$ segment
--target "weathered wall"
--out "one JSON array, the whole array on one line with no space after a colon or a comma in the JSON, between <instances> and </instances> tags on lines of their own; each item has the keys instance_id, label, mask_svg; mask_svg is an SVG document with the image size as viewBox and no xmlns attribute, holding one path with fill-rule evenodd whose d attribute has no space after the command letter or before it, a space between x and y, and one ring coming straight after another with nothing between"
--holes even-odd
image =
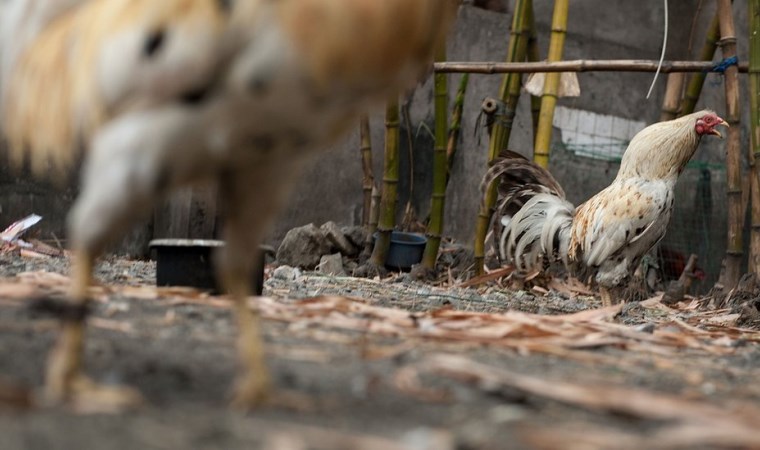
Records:
<instances>
[{"instance_id":1,"label":"weathered wall","mask_svg":"<svg viewBox=\"0 0 760 450\"><path fill-rule=\"evenodd\" d=\"M565 54L565 59L654 59L659 58L663 23L662 2L653 0L644 3L619 0L587 0L571 3ZM360 216L362 175L358 147L358 133L354 132L329 152L320 155L303 175L289 206L282 214L270 239L279 240L289 228L311 222L320 223L330 220L345 224L356 223ZM466 98L461 142L447 195L445 233L467 243L471 241L479 198L479 182L485 167L487 136L474 126L483 97L497 95L501 76L473 75ZM661 74L650 100L645 99L653 74L607 72L579 74L583 94L578 98L561 100L560 105L652 123L657 120L667 77ZM511 15L464 6L449 44L449 59L461 61L504 60ZM63 214L71 199L70 189L63 194L0 171L0 226L32 211L45 215L44 230L62 236ZM429 79L417 89L411 99L411 131L414 138L414 185L413 204L421 218L429 210L431 139L425 125L432 126L432 85ZM603 187L614 177L616 166L557 152L552 158L551 169L566 189L570 200L579 203ZM670 2L670 25L667 59L689 59L690 28L699 0ZM712 237L720 242L725 229L725 199L724 172L712 171ZM527 99L522 98L510 147L526 155L532 154L530 116ZM718 75L710 75L699 105L715 109L719 114L725 111L723 85ZM553 2L535 1L536 15L542 55L546 55ZM376 179L380 181L382 174L383 119L377 112L372 119L372 131ZM747 56L746 6L742 1L734 4L738 29L740 60ZM714 2L705 2L693 40L691 56L701 48L705 29L714 9ZM705 142L695 159L723 162L723 143ZM681 205L694 205L694 199L688 196L699 172L687 173L685 193L679 201ZM409 165L406 136L402 134L402 171L407 174ZM409 178L402 174L400 206L407 202ZM451 75L449 83L452 98L461 76Z\"/></svg>"}]
</instances>

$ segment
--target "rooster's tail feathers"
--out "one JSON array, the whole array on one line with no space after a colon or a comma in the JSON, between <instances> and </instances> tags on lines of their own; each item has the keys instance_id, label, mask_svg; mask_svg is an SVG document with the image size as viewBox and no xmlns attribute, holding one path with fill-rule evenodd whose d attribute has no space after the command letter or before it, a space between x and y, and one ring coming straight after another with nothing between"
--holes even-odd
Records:
<instances>
[{"instance_id":1,"label":"rooster's tail feathers","mask_svg":"<svg viewBox=\"0 0 760 450\"><path fill-rule=\"evenodd\" d=\"M514 152L506 150L499 159L495 160L485 176L481 188L484 194L492 183L497 183L498 197L494 225L494 235L499 237L499 258L515 265L518 270L523 272L532 270L538 267L546 256L553 260L561 260L567 263L567 252L574 209L573 205L566 201L564 192L560 185L548 171Z\"/></svg>"},{"instance_id":2,"label":"rooster's tail feathers","mask_svg":"<svg viewBox=\"0 0 760 450\"><path fill-rule=\"evenodd\" d=\"M507 261L513 262L519 272L527 272L540 268L545 257L552 261L561 261L567 264L567 254L573 217L574 206L566 200L551 194L538 194L529 200L511 219L502 232L502 240L504 244L500 250L501 256Z\"/></svg>"}]
</instances>

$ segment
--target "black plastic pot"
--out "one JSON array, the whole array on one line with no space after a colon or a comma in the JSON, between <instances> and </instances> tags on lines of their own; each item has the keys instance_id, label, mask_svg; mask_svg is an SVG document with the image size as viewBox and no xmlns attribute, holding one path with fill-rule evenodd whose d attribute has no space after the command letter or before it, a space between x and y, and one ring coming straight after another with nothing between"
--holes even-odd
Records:
<instances>
[{"instance_id":1,"label":"black plastic pot","mask_svg":"<svg viewBox=\"0 0 760 450\"><path fill-rule=\"evenodd\" d=\"M426 242L426 237L422 234L397 231L392 231L389 248L385 263L386 267L393 269L408 270L414 265L421 262Z\"/></svg>"},{"instance_id":2,"label":"black plastic pot","mask_svg":"<svg viewBox=\"0 0 760 450\"><path fill-rule=\"evenodd\" d=\"M209 291L214 294L221 293L221 286L216 279L212 255L215 250L225 245L224 241L214 240L190 239L158 239L150 242L150 249L155 252L156 266L156 286L187 286ZM255 295L261 295L263 290L264 251L259 251L259 269L253 275L252 282L252 290Z\"/></svg>"}]
</instances>

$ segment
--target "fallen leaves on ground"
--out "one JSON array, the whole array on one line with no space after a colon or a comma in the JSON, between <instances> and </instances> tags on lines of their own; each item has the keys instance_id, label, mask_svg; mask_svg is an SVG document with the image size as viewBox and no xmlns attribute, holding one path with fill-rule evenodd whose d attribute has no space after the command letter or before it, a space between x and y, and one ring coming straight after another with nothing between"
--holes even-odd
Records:
<instances>
[{"instance_id":1,"label":"fallen leaves on ground","mask_svg":"<svg viewBox=\"0 0 760 450\"><path fill-rule=\"evenodd\" d=\"M521 352L541 352L561 356L577 350L605 347L663 355L677 351L686 350L720 355L733 353L734 349L749 342L760 342L760 331L736 327L737 316L726 309L707 311L695 309L693 303L680 303L672 307L661 305L659 296L640 303L638 307L650 311L647 327L624 325L612 320L624 309L622 304L568 314L544 315L513 311L494 313L467 311L446 307L425 311L416 311L373 305L372 301L341 296L319 296L298 300L257 297L249 299L251 307L268 319L288 323L295 329L324 328L397 337L504 347ZM185 288L159 288L152 286L93 286L90 291L93 297L104 302L114 296L147 300L166 301L173 306L191 304L228 308L231 302L226 297L211 297L196 290ZM22 301L36 295L64 295L69 282L68 276L46 272L30 272L0 282L0 297L7 301ZM110 320L100 326L129 333L133 329Z\"/></svg>"},{"instance_id":2,"label":"fallen leaves on ground","mask_svg":"<svg viewBox=\"0 0 760 450\"><path fill-rule=\"evenodd\" d=\"M690 383L689 368L667 363L677 357L723 356L733 354L744 345L760 342L760 331L737 326L737 315L729 309L706 309L703 303L689 298L674 305L662 305L660 296L635 304L638 322L622 324L617 317L630 313L624 305L553 315L534 314L517 311L489 312L460 310L450 306L424 310L412 310L378 305L376 300L333 295L324 295L301 299L254 297L249 300L250 306L266 319L287 324L287 332L306 333L315 340L359 345L362 357L369 360L398 357L425 342L440 352L440 342L466 349L485 347L502 349L519 354L537 353L565 358L588 364L610 363L623 368L633 368L645 358L660 369L677 371L684 382ZM434 355L401 367L392 381L399 391L429 402L447 402L453 397L446 390L429 386L420 379L422 375L451 379L486 389L501 387L604 414L620 415L657 422L657 430L650 435L626 435L589 425L587 433L564 427L525 429L524 440L539 448L551 448L578 435L576 448L666 448L724 444L740 447L760 447L760 438L754 423L760 412L754 405L735 401L719 405L682 395L668 394L635 387L616 385L586 385L522 375L486 365L460 355ZM140 286L93 286L90 295L104 303L105 314L91 318L90 325L122 334L140 333L139 329L119 315L113 300L120 298L149 302L162 302L169 309L163 321L170 323L184 319L172 309L186 305L230 309L231 301L224 297L211 297L194 289ZM22 306L31 298L47 295L63 296L69 284L68 277L48 272L30 272L0 281L0 302ZM330 361L331 352L310 348L294 348L276 343L268 351L280 357L323 364ZM363 342L367 335L395 338L390 345ZM600 348L611 348L627 357L596 352ZM383 283L367 280L373 289L383 289ZM583 285L562 287L582 292ZM692 382L701 383L699 375Z\"/></svg>"}]
</instances>

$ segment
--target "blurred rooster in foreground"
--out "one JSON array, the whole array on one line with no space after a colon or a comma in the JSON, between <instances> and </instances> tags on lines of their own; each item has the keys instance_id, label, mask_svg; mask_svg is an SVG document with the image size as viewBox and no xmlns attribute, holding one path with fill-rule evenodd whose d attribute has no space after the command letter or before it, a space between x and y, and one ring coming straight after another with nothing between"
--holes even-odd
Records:
<instances>
[{"instance_id":1,"label":"blurred rooster in foreground","mask_svg":"<svg viewBox=\"0 0 760 450\"><path fill-rule=\"evenodd\" d=\"M431 65L432 55L456 12L456 0L7 0L0 5L2 125L16 163L28 159L35 172L63 173L84 149L85 162L82 191L69 217L69 238L75 257L70 295L72 302L60 337L49 359L46 381L47 399L87 407L131 404L140 397L130 389L99 386L82 375L83 323L94 258L114 239L151 213L156 202L177 187L200 182L218 183L223 201L226 246L217 259L221 280L235 300L240 336L238 343L242 373L236 386L234 402L245 408L259 402L269 389L256 319L245 304L257 246L286 197L308 155L334 140L369 106L412 86Z\"/></svg>"},{"instance_id":2,"label":"blurred rooster in foreground","mask_svg":"<svg viewBox=\"0 0 760 450\"><path fill-rule=\"evenodd\" d=\"M571 270L582 275L594 274L601 291L603 301L607 306L614 300L610 289L623 287L645 253L664 237L674 204L674 189L678 177L696 150L703 135L722 135L714 128L727 123L713 112L705 110L670 121L653 124L640 132L632 139L623 156L618 173L613 183L577 208L567 201L561 187L549 172L514 152L508 152L491 167L484 178L484 187L497 180L499 195L496 219L501 226L498 230L500 256L522 273L543 268L544 264L560 261Z\"/></svg>"}]
</instances>

